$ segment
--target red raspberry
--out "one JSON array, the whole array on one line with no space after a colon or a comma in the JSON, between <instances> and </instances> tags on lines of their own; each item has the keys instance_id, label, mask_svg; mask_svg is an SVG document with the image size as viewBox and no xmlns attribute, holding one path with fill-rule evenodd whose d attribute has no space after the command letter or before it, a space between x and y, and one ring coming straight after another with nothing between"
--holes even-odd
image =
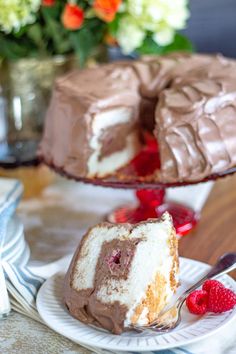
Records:
<instances>
[{"instance_id":1,"label":"red raspberry","mask_svg":"<svg viewBox=\"0 0 236 354\"><path fill-rule=\"evenodd\" d=\"M224 285L220 282L216 280L206 280L203 285L202 288L204 290L208 292L209 294L210 289L213 287L224 287Z\"/></svg>"},{"instance_id":2,"label":"red raspberry","mask_svg":"<svg viewBox=\"0 0 236 354\"><path fill-rule=\"evenodd\" d=\"M208 294L206 291L202 290L195 290L187 297L186 302L187 307L190 312L197 315L202 315L206 313L207 312L208 302Z\"/></svg>"},{"instance_id":3,"label":"red raspberry","mask_svg":"<svg viewBox=\"0 0 236 354\"><path fill-rule=\"evenodd\" d=\"M236 294L232 291L230 289L223 287L217 286L211 288L209 293L208 310L209 311L216 313L221 313L233 309L236 304Z\"/></svg>"}]
</instances>

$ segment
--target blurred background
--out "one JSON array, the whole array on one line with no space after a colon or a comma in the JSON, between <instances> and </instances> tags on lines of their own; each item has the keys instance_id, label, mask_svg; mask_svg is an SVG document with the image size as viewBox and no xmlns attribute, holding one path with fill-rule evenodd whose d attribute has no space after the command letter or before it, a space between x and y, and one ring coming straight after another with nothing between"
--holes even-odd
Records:
<instances>
[{"instance_id":1,"label":"blurred background","mask_svg":"<svg viewBox=\"0 0 236 354\"><path fill-rule=\"evenodd\" d=\"M190 0L190 11L191 15L186 30L183 31L195 45L197 51L213 53L220 52L229 57L236 57L236 43L235 39L236 31L236 0Z\"/></svg>"}]
</instances>

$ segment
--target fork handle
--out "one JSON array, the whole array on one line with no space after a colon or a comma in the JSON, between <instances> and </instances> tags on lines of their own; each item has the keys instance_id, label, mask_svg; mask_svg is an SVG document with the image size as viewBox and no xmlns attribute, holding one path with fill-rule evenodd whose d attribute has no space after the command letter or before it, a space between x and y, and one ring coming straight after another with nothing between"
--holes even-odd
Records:
<instances>
[{"instance_id":1,"label":"fork handle","mask_svg":"<svg viewBox=\"0 0 236 354\"><path fill-rule=\"evenodd\" d=\"M221 275L229 272L235 269L236 269L236 253L226 253L218 259L218 260L208 273L199 280L192 286L183 293L178 300L177 306L180 307L182 306L186 298L191 292L195 290L204 283L205 280L215 278Z\"/></svg>"}]
</instances>

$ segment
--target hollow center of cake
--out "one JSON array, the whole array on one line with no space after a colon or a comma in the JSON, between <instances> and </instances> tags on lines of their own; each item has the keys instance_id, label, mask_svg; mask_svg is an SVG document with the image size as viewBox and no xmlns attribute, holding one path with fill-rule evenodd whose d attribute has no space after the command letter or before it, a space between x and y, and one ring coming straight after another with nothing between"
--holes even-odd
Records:
<instances>
[{"instance_id":1,"label":"hollow center of cake","mask_svg":"<svg viewBox=\"0 0 236 354\"><path fill-rule=\"evenodd\" d=\"M108 256L106 260L105 260L110 270L114 269L115 267L120 266L121 262L120 264L121 258L121 250L113 250L112 254L109 256Z\"/></svg>"},{"instance_id":2,"label":"hollow center of cake","mask_svg":"<svg viewBox=\"0 0 236 354\"><path fill-rule=\"evenodd\" d=\"M122 278L127 278L129 271L135 252L138 241L136 242L125 240L112 240L114 241L107 242L103 245L99 259L100 259L97 270L102 275L108 274L115 277Z\"/></svg>"}]
</instances>

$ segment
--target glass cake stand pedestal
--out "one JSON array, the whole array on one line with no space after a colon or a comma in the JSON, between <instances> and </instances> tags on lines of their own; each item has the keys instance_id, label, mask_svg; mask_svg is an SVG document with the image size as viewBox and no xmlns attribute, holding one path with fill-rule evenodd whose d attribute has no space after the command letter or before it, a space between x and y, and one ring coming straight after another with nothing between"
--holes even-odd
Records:
<instances>
[{"instance_id":1,"label":"glass cake stand pedestal","mask_svg":"<svg viewBox=\"0 0 236 354\"><path fill-rule=\"evenodd\" d=\"M77 181L105 187L128 189L132 189L136 190L136 196L139 203L135 206L128 205L122 206L107 215L107 220L113 223L135 223L146 220L150 218L159 218L166 210L172 215L173 221L178 237L188 234L196 225L200 217L199 212L194 210L187 205L165 200L165 193L167 188L187 186L205 182L219 178L236 172L236 167L230 169L221 173L213 174L202 180L191 182L192 183L184 182L170 183L158 182L158 169L160 172L160 163L158 151L158 146L155 138L149 134L144 134L145 143L143 149L127 166L121 169L111 176L104 178L80 178L67 173L51 165L50 167L60 174L66 177Z\"/></svg>"},{"instance_id":2,"label":"glass cake stand pedestal","mask_svg":"<svg viewBox=\"0 0 236 354\"><path fill-rule=\"evenodd\" d=\"M165 201L165 189L154 190L150 189L142 189L136 191L136 196L138 201L138 205L136 207L132 207L128 205L122 206L112 212L107 216L107 220L113 223L125 223L123 222L135 223L146 220L150 218L159 218L166 210L171 214L176 231L178 237L184 236L192 230L196 225L198 221L200 216L199 212L196 212L188 206L177 203L170 201Z\"/></svg>"}]
</instances>

